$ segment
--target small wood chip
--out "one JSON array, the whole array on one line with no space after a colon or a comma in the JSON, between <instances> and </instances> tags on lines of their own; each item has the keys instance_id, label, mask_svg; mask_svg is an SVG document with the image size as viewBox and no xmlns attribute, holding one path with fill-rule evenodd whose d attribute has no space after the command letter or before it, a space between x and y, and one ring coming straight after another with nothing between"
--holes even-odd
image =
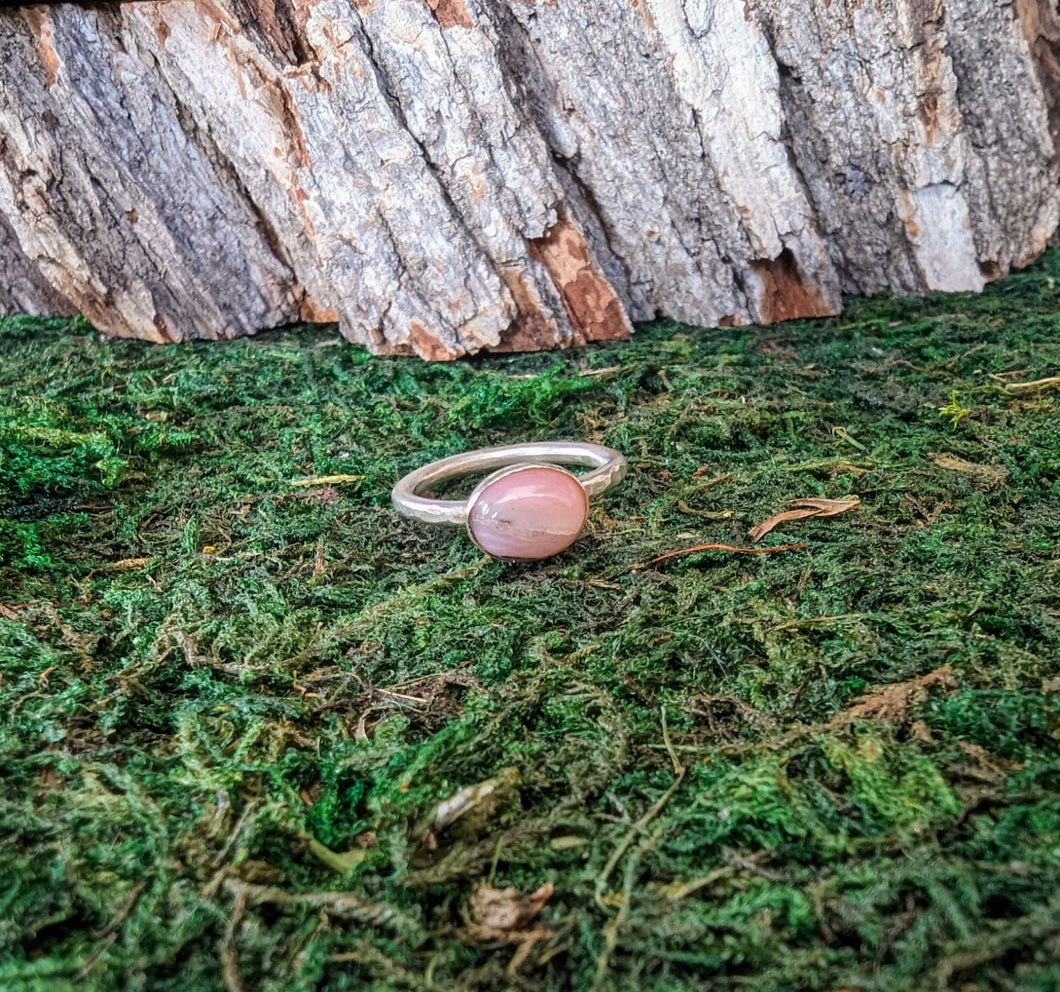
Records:
<instances>
[{"instance_id":1,"label":"small wood chip","mask_svg":"<svg viewBox=\"0 0 1060 992\"><path fill-rule=\"evenodd\" d=\"M506 969L508 976L514 978L539 941L554 937L555 933L550 927L531 927L531 923L554 892L554 885L549 881L530 894L522 894L514 887L499 889L486 884L480 885L473 894L467 916L466 936L471 940L482 943L504 942L519 945Z\"/></svg>"},{"instance_id":2,"label":"small wood chip","mask_svg":"<svg viewBox=\"0 0 1060 992\"><path fill-rule=\"evenodd\" d=\"M432 819L430 831L432 835L437 835L458 819L475 807L491 801L496 802L499 794L511 791L519 782L519 770L513 767L505 769L497 776L460 790L436 806Z\"/></svg>"},{"instance_id":3,"label":"small wood chip","mask_svg":"<svg viewBox=\"0 0 1060 992\"><path fill-rule=\"evenodd\" d=\"M477 941L487 943L498 941L521 943L527 940L532 934L537 937L551 936L551 931L546 929L527 931L528 927L554 893L554 885L549 881L530 894L522 894L514 887L499 889L486 884L480 885L472 896L468 924L468 934Z\"/></svg>"},{"instance_id":4,"label":"small wood chip","mask_svg":"<svg viewBox=\"0 0 1060 992\"><path fill-rule=\"evenodd\" d=\"M974 463L947 452L929 452L928 457L938 466L944 469L960 472L974 476L990 488L1000 487L1007 480L1008 474L1007 470L1001 467Z\"/></svg>"}]
</instances>

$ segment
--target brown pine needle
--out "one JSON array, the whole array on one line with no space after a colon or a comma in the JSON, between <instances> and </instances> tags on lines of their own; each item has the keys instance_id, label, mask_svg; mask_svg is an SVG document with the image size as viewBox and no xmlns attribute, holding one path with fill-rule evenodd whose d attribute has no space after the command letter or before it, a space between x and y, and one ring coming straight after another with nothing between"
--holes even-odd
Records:
<instances>
[{"instance_id":1,"label":"brown pine needle","mask_svg":"<svg viewBox=\"0 0 1060 992\"><path fill-rule=\"evenodd\" d=\"M665 560L698 552L712 550L717 550L732 553L759 555L776 553L780 552L806 549L809 545L801 544L790 544L767 548L746 548L716 543L711 543L684 548L663 554L651 560L650 564L655 564Z\"/></svg>"},{"instance_id":2,"label":"brown pine needle","mask_svg":"<svg viewBox=\"0 0 1060 992\"><path fill-rule=\"evenodd\" d=\"M861 507L860 499L856 497L836 500L832 499L812 498L789 501L790 509L781 512L751 528L748 533L753 543L756 543L781 523L816 517L832 517Z\"/></svg>"}]
</instances>

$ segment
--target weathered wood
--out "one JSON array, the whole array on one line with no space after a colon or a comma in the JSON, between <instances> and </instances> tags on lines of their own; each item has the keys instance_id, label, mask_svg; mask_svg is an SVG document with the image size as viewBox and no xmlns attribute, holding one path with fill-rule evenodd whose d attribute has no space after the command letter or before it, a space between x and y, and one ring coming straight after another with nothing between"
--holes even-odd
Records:
<instances>
[{"instance_id":1,"label":"weathered wood","mask_svg":"<svg viewBox=\"0 0 1060 992\"><path fill-rule=\"evenodd\" d=\"M0 281L0 314L20 313L34 315L71 316L76 312L71 304L54 290L37 267L22 252L18 239L4 216L0 213L0 255L3 277Z\"/></svg>"},{"instance_id":2,"label":"weathered wood","mask_svg":"<svg viewBox=\"0 0 1060 992\"><path fill-rule=\"evenodd\" d=\"M104 332L163 340L226 337L298 320L339 320L345 335L377 351L446 359L478 351L562 347L629 334L630 321L665 316L708 326L837 313L843 293L974 289L1037 256L1060 222L1058 19L1047 0L629 0L163 0L159 2L15 8L0 13L0 312L80 310Z\"/></svg>"}]
</instances>

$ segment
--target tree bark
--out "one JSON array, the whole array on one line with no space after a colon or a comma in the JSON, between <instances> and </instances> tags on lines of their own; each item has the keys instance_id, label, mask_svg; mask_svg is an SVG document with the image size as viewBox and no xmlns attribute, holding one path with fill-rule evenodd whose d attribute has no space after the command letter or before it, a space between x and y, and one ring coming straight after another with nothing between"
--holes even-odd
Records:
<instances>
[{"instance_id":1,"label":"tree bark","mask_svg":"<svg viewBox=\"0 0 1060 992\"><path fill-rule=\"evenodd\" d=\"M476 352L564 347L628 335L633 321L664 317L701 325L731 325L837 313L843 294L976 289L1040 254L1060 222L1058 18L1049 0L520 0L164 0L146 3L38 6L0 10L0 312L83 313L103 332L161 341L229 337L300 320L339 321L344 335L377 351L449 359Z\"/></svg>"}]
</instances>

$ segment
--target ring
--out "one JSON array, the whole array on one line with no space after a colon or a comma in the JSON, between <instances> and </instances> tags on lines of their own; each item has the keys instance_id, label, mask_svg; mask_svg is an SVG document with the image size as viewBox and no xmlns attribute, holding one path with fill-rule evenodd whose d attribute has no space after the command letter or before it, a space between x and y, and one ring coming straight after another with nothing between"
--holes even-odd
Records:
<instances>
[{"instance_id":1,"label":"ring","mask_svg":"<svg viewBox=\"0 0 1060 992\"><path fill-rule=\"evenodd\" d=\"M398 513L430 524L465 525L472 543L491 556L506 561L546 559L566 549L581 533L587 520L589 499L623 480L627 469L627 459L616 450L591 443L559 441L517 444L481 449L440 459L404 476L391 491L393 506ZM455 478L495 469L474 488L466 500L435 499L419 495L434 485ZM590 466L592 470L578 477L560 465Z\"/></svg>"}]
</instances>

